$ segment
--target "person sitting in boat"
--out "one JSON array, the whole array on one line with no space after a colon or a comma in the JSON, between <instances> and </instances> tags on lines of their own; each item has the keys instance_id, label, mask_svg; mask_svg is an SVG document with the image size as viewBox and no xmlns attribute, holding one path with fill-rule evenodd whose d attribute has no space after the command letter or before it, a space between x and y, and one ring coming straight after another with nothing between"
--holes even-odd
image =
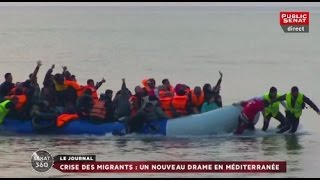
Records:
<instances>
[{"instance_id":1,"label":"person sitting in boat","mask_svg":"<svg viewBox=\"0 0 320 180\"><path fill-rule=\"evenodd\" d=\"M135 94L133 96L136 98L138 107L137 108L139 109L143 106L144 102L142 101L144 101L142 97L143 93L143 91L141 87L140 86L136 86L134 90L135 92Z\"/></svg>"},{"instance_id":2,"label":"person sitting in boat","mask_svg":"<svg viewBox=\"0 0 320 180\"><path fill-rule=\"evenodd\" d=\"M2 124L5 118L10 111L15 108L16 104L18 100L16 97L14 98L13 98L9 100L5 100L0 103L0 124Z\"/></svg>"},{"instance_id":3,"label":"person sitting in boat","mask_svg":"<svg viewBox=\"0 0 320 180\"><path fill-rule=\"evenodd\" d=\"M105 102L105 106L107 114L106 116L106 120L109 121L113 121L114 119L114 104L112 100L113 95L113 91L109 89L107 89L104 94ZM100 97L101 99L101 96Z\"/></svg>"},{"instance_id":4,"label":"person sitting in boat","mask_svg":"<svg viewBox=\"0 0 320 180\"><path fill-rule=\"evenodd\" d=\"M11 100L16 97L17 101L15 104L15 108L11 111L9 116L11 117L15 117L23 119L26 119L25 114L29 112L27 112L25 111L24 106L26 105L27 101L27 97L24 93L22 88L21 87L17 87L15 91L15 94L10 96L5 96L4 98L8 100Z\"/></svg>"},{"instance_id":5,"label":"person sitting in boat","mask_svg":"<svg viewBox=\"0 0 320 180\"><path fill-rule=\"evenodd\" d=\"M15 84L12 83L13 80L12 75L11 73L7 73L3 76L5 77L5 82L3 82L0 86L0 99L3 99L5 95L6 96L7 96L11 90L15 87Z\"/></svg>"},{"instance_id":6,"label":"person sitting in boat","mask_svg":"<svg viewBox=\"0 0 320 180\"><path fill-rule=\"evenodd\" d=\"M166 86L168 91L170 91L174 96L174 89L172 85L171 85L169 80L167 79L163 79L162 82L162 84Z\"/></svg>"},{"instance_id":7,"label":"person sitting in boat","mask_svg":"<svg viewBox=\"0 0 320 180\"><path fill-rule=\"evenodd\" d=\"M173 94L166 85L160 85L162 86L158 86L159 94L159 100L161 109L163 110L167 117L172 118L173 116L171 109L171 105L173 97Z\"/></svg>"},{"instance_id":8,"label":"person sitting in boat","mask_svg":"<svg viewBox=\"0 0 320 180\"><path fill-rule=\"evenodd\" d=\"M92 122L96 122L100 123L102 122L106 122L106 117L107 113L106 109L105 105L106 107L105 95L101 95L103 96L97 101L93 101L94 103L89 115L90 119Z\"/></svg>"},{"instance_id":9,"label":"person sitting in boat","mask_svg":"<svg viewBox=\"0 0 320 180\"><path fill-rule=\"evenodd\" d=\"M104 78L102 78L102 80L95 85L94 80L92 79L88 79L87 81L87 85L83 87L84 92L87 88L91 89L92 93L92 97L94 101L98 101L99 100L97 91L101 86L102 84L106 82Z\"/></svg>"},{"instance_id":10,"label":"person sitting in boat","mask_svg":"<svg viewBox=\"0 0 320 180\"><path fill-rule=\"evenodd\" d=\"M150 126L150 122L156 120L165 119L165 117L161 117L163 116L155 111L155 107L151 102L147 102L145 106L141 109L134 115L127 119L126 123L128 128L127 132L130 133L136 132L137 133L141 132L141 131L145 124L146 125L147 125L154 130L156 130L156 128L151 125Z\"/></svg>"},{"instance_id":11,"label":"person sitting in boat","mask_svg":"<svg viewBox=\"0 0 320 180\"><path fill-rule=\"evenodd\" d=\"M201 112L201 108L204 102L204 92L202 91L200 86L196 86L191 92L189 96L190 101L192 109L192 114L199 114Z\"/></svg>"},{"instance_id":12,"label":"person sitting in boat","mask_svg":"<svg viewBox=\"0 0 320 180\"><path fill-rule=\"evenodd\" d=\"M94 104L94 102L92 98L92 93L91 89L86 89L84 93L81 97L78 98L76 106L77 114L78 112L79 117L84 118L88 118Z\"/></svg>"},{"instance_id":13,"label":"person sitting in boat","mask_svg":"<svg viewBox=\"0 0 320 180\"><path fill-rule=\"evenodd\" d=\"M59 114L55 107L51 106L50 103L44 100L40 100L33 106L31 112L30 112L32 120L33 127L37 129L46 129L44 128L50 127L54 125ZM52 122L45 125L45 126L40 124L43 124L39 121L47 121Z\"/></svg>"},{"instance_id":14,"label":"person sitting in boat","mask_svg":"<svg viewBox=\"0 0 320 180\"><path fill-rule=\"evenodd\" d=\"M129 99L131 95L131 92L127 89L125 81L125 79L122 79L122 83L121 90L119 91L114 99L115 113L115 118L121 121L122 120L125 118L130 116L130 106Z\"/></svg>"},{"instance_id":15,"label":"person sitting in boat","mask_svg":"<svg viewBox=\"0 0 320 180\"><path fill-rule=\"evenodd\" d=\"M215 101L215 97L214 93L210 93L209 95L208 93L209 100L203 103L202 107L201 108L201 113L203 113L214 110L219 108L219 107L216 103Z\"/></svg>"},{"instance_id":16,"label":"person sitting in boat","mask_svg":"<svg viewBox=\"0 0 320 180\"><path fill-rule=\"evenodd\" d=\"M188 112L190 112L190 104L188 98L187 94L186 96L186 92L182 87L181 89L177 91L175 96L174 96L172 100L171 109L173 113L173 117L177 117L184 116L188 115Z\"/></svg>"},{"instance_id":17,"label":"person sitting in boat","mask_svg":"<svg viewBox=\"0 0 320 180\"><path fill-rule=\"evenodd\" d=\"M254 127L257 122L255 122L255 117L257 113L262 112L265 108L269 106L269 101L264 99L260 97L256 97L258 98L254 98L247 101L240 101L239 103L235 103L232 105L236 106L240 106L239 105L243 107L243 109L240 114L238 118L238 124L237 128L234 132L234 134L242 134L245 129L254 130L255 130L255 127Z\"/></svg>"}]
</instances>

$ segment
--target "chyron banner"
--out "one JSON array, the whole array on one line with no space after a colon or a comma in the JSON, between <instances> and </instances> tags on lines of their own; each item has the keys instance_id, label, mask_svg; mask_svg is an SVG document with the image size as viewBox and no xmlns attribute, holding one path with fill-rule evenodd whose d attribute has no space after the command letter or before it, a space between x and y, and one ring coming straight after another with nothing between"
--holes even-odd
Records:
<instances>
[{"instance_id":1,"label":"chyron banner","mask_svg":"<svg viewBox=\"0 0 320 180\"><path fill-rule=\"evenodd\" d=\"M289 12L280 12L280 25L285 33L308 33L309 31L310 16L309 12L291 12L287 11Z\"/></svg>"}]
</instances>

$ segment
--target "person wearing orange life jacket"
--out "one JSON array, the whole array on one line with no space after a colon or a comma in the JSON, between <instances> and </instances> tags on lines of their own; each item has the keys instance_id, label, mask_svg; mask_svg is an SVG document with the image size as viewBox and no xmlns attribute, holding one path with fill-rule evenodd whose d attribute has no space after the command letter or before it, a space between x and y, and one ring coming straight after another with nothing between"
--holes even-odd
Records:
<instances>
[{"instance_id":1,"label":"person wearing orange life jacket","mask_svg":"<svg viewBox=\"0 0 320 180\"><path fill-rule=\"evenodd\" d=\"M84 92L87 89L91 89L92 93L92 97L94 101L98 101L99 97L98 99L98 95L97 91L102 84L106 82L104 78L102 78L102 80L95 85L94 82L94 80L92 79L88 79L87 81L87 85L83 87Z\"/></svg>"},{"instance_id":2,"label":"person wearing orange life jacket","mask_svg":"<svg viewBox=\"0 0 320 180\"><path fill-rule=\"evenodd\" d=\"M204 102L204 93L201 89L201 87L197 86L191 91L191 92L189 96L189 97L191 104L193 113L197 114L201 112L201 108Z\"/></svg>"},{"instance_id":3,"label":"person wearing orange life jacket","mask_svg":"<svg viewBox=\"0 0 320 180\"><path fill-rule=\"evenodd\" d=\"M89 115L91 121L98 122L105 122L107 113L106 110L106 109L105 105L106 101L102 99L99 100L94 102L93 106Z\"/></svg>"},{"instance_id":4,"label":"person wearing orange life jacket","mask_svg":"<svg viewBox=\"0 0 320 180\"><path fill-rule=\"evenodd\" d=\"M172 101L173 93L169 91L166 85L161 85L163 86L158 86L159 94L159 96L160 106L166 115L170 118L174 117L173 116L173 114L171 110L171 105Z\"/></svg>"},{"instance_id":5,"label":"person wearing orange life jacket","mask_svg":"<svg viewBox=\"0 0 320 180\"><path fill-rule=\"evenodd\" d=\"M10 99L8 100L15 98L17 98L17 102L15 104L15 110L19 111L23 108L27 101L27 97L24 93L23 95L23 90L21 88L17 88L15 92L15 95L7 96L5 96L5 99Z\"/></svg>"},{"instance_id":6,"label":"person wearing orange life jacket","mask_svg":"<svg viewBox=\"0 0 320 180\"><path fill-rule=\"evenodd\" d=\"M183 116L187 115L190 110L190 106L189 102L188 97L186 94L186 91L182 89L180 89L174 97L173 96L171 107L172 107L171 109L173 113L173 116L176 117Z\"/></svg>"},{"instance_id":7,"label":"person wearing orange life jacket","mask_svg":"<svg viewBox=\"0 0 320 180\"><path fill-rule=\"evenodd\" d=\"M170 91L174 96L175 91L174 93L174 87L171 85L169 80L167 79L163 79L162 82L162 84L166 86L168 91Z\"/></svg>"},{"instance_id":8,"label":"person wearing orange life jacket","mask_svg":"<svg viewBox=\"0 0 320 180\"><path fill-rule=\"evenodd\" d=\"M143 86L147 89L148 93L149 96L153 94L157 94L155 87L156 87L156 83L155 79L151 78L150 79L146 79L142 80L142 82Z\"/></svg>"}]
</instances>

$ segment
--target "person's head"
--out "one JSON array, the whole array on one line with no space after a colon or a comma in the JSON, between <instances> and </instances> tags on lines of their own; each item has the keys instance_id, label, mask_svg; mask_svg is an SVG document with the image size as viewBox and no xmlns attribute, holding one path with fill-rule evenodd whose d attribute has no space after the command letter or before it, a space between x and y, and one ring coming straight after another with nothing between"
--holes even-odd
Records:
<instances>
[{"instance_id":1,"label":"person's head","mask_svg":"<svg viewBox=\"0 0 320 180\"><path fill-rule=\"evenodd\" d=\"M93 87L95 86L94 81L93 79L88 79L87 81L87 85Z\"/></svg>"},{"instance_id":2,"label":"person's head","mask_svg":"<svg viewBox=\"0 0 320 180\"><path fill-rule=\"evenodd\" d=\"M85 96L86 95L87 95L91 96L92 94L92 90L88 88L84 91Z\"/></svg>"},{"instance_id":3,"label":"person's head","mask_svg":"<svg viewBox=\"0 0 320 180\"><path fill-rule=\"evenodd\" d=\"M12 77L11 73L6 73L4 77L5 77L5 81L8 82L12 83L13 78Z\"/></svg>"},{"instance_id":4,"label":"person's head","mask_svg":"<svg viewBox=\"0 0 320 180\"><path fill-rule=\"evenodd\" d=\"M264 106L267 107L270 105L269 101L267 100L263 100Z\"/></svg>"},{"instance_id":5,"label":"person's head","mask_svg":"<svg viewBox=\"0 0 320 180\"><path fill-rule=\"evenodd\" d=\"M65 79L71 81L72 80L71 76L72 76L70 72L68 71L66 71L64 75L65 75Z\"/></svg>"},{"instance_id":6,"label":"person's head","mask_svg":"<svg viewBox=\"0 0 320 180\"><path fill-rule=\"evenodd\" d=\"M77 82L76 77L75 75L71 75L71 80L75 82Z\"/></svg>"},{"instance_id":7,"label":"person's head","mask_svg":"<svg viewBox=\"0 0 320 180\"><path fill-rule=\"evenodd\" d=\"M58 73L54 75L54 79L57 84L62 85L64 84L64 76L62 74Z\"/></svg>"},{"instance_id":8,"label":"person's head","mask_svg":"<svg viewBox=\"0 0 320 180\"><path fill-rule=\"evenodd\" d=\"M155 88L156 84L156 83L155 79L151 78L149 79L148 79L147 83L150 88Z\"/></svg>"},{"instance_id":9,"label":"person's head","mask_svg":"<svg viewBox=\"0 0 320 180\"><path fill-rule=\"evenodd\" d=\"M194 93L196 96L200 96L202 91L200 86L195 86L194 89Z\"/></svg>"},{"instance_id":10,"label":"person's head","mask_svg":"<svg viewBox=\"0 0 320 180\"><path fill-rule=\"evenodd\" d=\"M134 88L135 94L140 95L142 94L142 90L141 86L137 86Z\"/></svg>"},{"instance_id":11,"label":"person's head","mask_svg":"<svg viewBox=\"0 0 320 180\"><path fill-rule=\"evenodd\" d=\"M272 86L269 91L269 95L270 99L275 99L277 96L277 88Z\"/></svg>"},{"instance_id":12,"label":"person's head","mask_svg":"<svg viewBox=\"0 0 320 180\"><path fill-rule=\"evenodd\" d=\"M113 95L113 91L109 89L108 88L105 92L105 95L111 99L112 99Z\"/></svg>"},{"instance_id":13,"label":"person's head","mask_svg":"<svg viewBox=\"0 0 320 180\"><path fill-rule=\"evenodd\" d=\"M19 87L20 88L16 88L15 93L17 95L22 95L23 93L23 89Z\"/></svg>"},{"instance_id":14,"label":"person's head","mask_svg":"<svg viewBox=\"0 0 320 180\"><path fill-rule=\"evenodd\" d=\"M291 89L291 93L294 98L297 98L299 93L299 90L297 86L293 86Z\"/></svg>"},{"instance_id":15,"label":"person's head","mask_svg":"<svg viewBox=\"0 0 320 180\"><path fill-rule=\"evenodd\" d=\"M162 84L168 86L166 87L170 87L170 83L168 79L163 79L162 82Z\"/></svg>"},{"instance_id":16,"label":"person's head","mask_svg":"<svg viewBox=\"0 0 320 180\"><path fill-rule=\"evenodd\" d=\"M204 84L203 89L204 92L210 92L211 90L212 89L210 84L209 83L205 83L207 84Z\"/></svg>"},{"instance_id":17,"label":"person's head","mask_svg":"<svg viewBox=\"0 0 320 180\"><path fill-rule=\"evenodd\" d=\"M180 89L177 93L178 96L184 96L186 93L186 91L182 89Z\"/></svg>"}]
</instances>

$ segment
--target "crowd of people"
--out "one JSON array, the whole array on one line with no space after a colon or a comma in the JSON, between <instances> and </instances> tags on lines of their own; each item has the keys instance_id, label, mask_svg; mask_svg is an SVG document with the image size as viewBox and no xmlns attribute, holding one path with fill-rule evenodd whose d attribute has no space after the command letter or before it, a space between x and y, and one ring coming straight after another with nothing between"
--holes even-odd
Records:
<instances>
[{"instance_id":1,"label":"crowd of people","mask_svg":"<svg viewBox=\"0 0 320 180\"><path fill-rule=\"evenodd\" d=\"M125 79L122 79L122 85L120 90L116 92L114 98L112 89L105 90L104 93L98 94L98 90L105 81L104 77L103 79L95 84L94 79L88 79L86 85L81 85L77 80L75 75L70 72L66 66L62 66L62 72L53 74L55 68L54 64L46 73L43 82L43 86L41 89L38 81L37 74L43 62L38 61L35 70L30 74L28 79L21 82L13 83L13 78L11 73L6 73L4 77L5 81L0 86L0 123L3 123L5 117L10 117L22 120L39 119L51 119L56 122L57 127L61 127L70 121L78 118L87 119L95 123L101 123L119 121L125 121L128 125L130 132L138 131L142 124L149 121L161 119L169 119L187 115L207 112L222 107L222 100L220 94L220 88L222 80L222 73L220 72L220 78L213 88L210 83L206 83L202 88L199 86L192 88L185 84L177 84L173 86L168 79L163 79L162 84L157 85L155 79L151 78L142 80L141 85L136 86L133 93L127 88Z\"/></svg>"},{"instance_id":2,"label":"crowd of people","mask_svg":"<svg viewBox=\"0 0 320 180\"><path fill-rule=\"evenodd\" d=\"M155 79L151 78L142 80L141 85L137 85L134 89L134 94L127 88L125 79L122 79L122 85L113 98L113 92L110 88L98 95L98 90L105 81L104 77L103 79L95 84L94 79L88 79L86 85L80 85L75 76L69 72L66 66L62 66L62 73L55 73L53 76L54 65L47 71L43 81L43 88L39 87L37 75L42 64L39 60L35 69L30 75L28 79L22 82L13 83L13 78L11 72L4 75L5 81L0 86L0 124L4 121L5 117L9 117L21 120L30 120L34 123L38 120L52 120L55 126L61 127L70 121L81 118L86 119L94 123L105 123L117 121L122 121L126 123L128 128L128 133L137 132L146 124L154 120L165 119L170 119L188 115L208 112L222 107L222 101L220 93L220 89L223 75L219 70L220 77L216 84L212 87L209 83L204 84L202 88L199 85L192 88L185 84L177 84L173 86L168 79L163 79L160 85L157 85ZM260 97L232 104L235 106L242 106L243 109L238 118L238 126L234 133L239 135L246 129L254 130L255 120L256 113L262 112L264 119L262 130L267 131L271 117L277 119L280 123L279 127L279 134L289 130L291 133L295 133L299 124L300 117L306 103L311 107L320 115L320 110L309 98L299 91L298 87L294 86L291 91L281 96L275 87L271 87L269 92ZM285 115L282 114L279 109L280 101L285 109Z\"/></svg>"}]
</instances>

